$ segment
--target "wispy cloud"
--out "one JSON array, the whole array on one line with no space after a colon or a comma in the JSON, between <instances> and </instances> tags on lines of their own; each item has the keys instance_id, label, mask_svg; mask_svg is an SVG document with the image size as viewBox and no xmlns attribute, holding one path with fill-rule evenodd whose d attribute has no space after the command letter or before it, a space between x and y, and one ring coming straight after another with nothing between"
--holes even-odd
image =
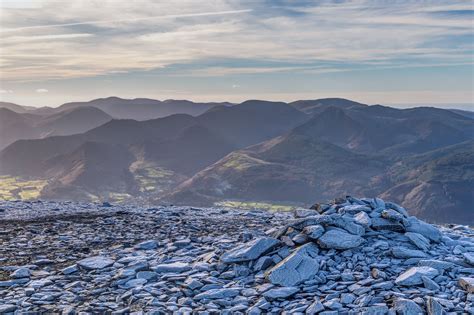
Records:
<instances>
[{"instance_id":1,"label":"wispy cloud","mask_svg":"<svg viewBox=\"0 0 474 315\"><path fill-rule=\"evenodd\" d=\"M472 62L472 16L445 13L471 9L464 1L437 1L432 4L404 1L388 5L383 2L358 0L350 1L326 1L300 6L296 2L286 6L265 6L253 1L238 2L231 0L217 0L197 6L194 1L154 1L150 0L120 1L105 0L100 2L90 0L72 1L43 0L40 7L33 9L2 9L0 35L3 46L0 52L0 73L3 81L43 80L88 77L112 74L172 68L175 64L190 65L176 71L173 75L210 76L263 73L296 72L317 74L346 71L369 64L371 69L395 67L413 67L424 64L466 64ZM207 61L236 58L248 60L247 65L213 64ZM262 60L281 62L284 66L258 64Z\"/></svg>"},{"instance_id":2,"label":"wispy cloud","mask_svg":"<svg viewBox=\"0 0 474 315\"><path fill-rule=\"evenodd\" d=\"M117 23L124 22L135 22L152 20L167 19L185 18L194 17L202 17L222 15L235 14L250 12L253 10L249 9L245 9L243 10L231 10L227 11L207 12L196 13L163 15L143 17L130 18L118 19L102 20L88 21L67 23L55 24L51 24L37 25L27 26L12 28L7 28L0 30L0 32L10 32L19 31L40 29L51 28L57 28L74 26L91 25L104 25Z\"/></svg>"}]
</instances>

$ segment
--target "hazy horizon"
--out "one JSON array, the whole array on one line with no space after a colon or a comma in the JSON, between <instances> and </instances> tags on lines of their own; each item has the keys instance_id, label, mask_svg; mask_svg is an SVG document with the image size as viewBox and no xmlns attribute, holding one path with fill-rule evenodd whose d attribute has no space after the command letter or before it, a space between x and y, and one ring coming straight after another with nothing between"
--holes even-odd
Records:
<instances>
[{"instance_id":1,"label":"hazy horizon","mask_svg":"<svg viewBox=\"0 0 474 315\"><path fill-rule=\"evenodd\" d=\"M160 99L151 97L122 97L114 95L100 97L92 99L88 98L72 100L58 104L45 104L43 105L31 103L33 104L22 103L1 99L2 102L13 103L18 105L38 108L47 107L56 108L64 104L72 102L87 102L99 99L113 98L114 97L131 100L144 98L148 99L152 99L160 101L173 100L186 100L197 103L222 103L227 102L237 104L250 100L255 100L250 98L243 98L237 101L231 101L223 99L197 99L171 98L164 98ZM474 103L394 103L396 104L388 103L382 103L378 102L372 103L368 103L358 100L359 99L344 98L364 104L371 105L381 105L398 108L428 107L432 107L448 109L456 109L474 111ZM336 96L327 96L327 97L299 99L290 99L286 100L276 99L271 99L255 98L258 100L280 102L290 103L295 101L306 100L310 100L330 98L343 98Z\"/></svg>"}]
</instances>

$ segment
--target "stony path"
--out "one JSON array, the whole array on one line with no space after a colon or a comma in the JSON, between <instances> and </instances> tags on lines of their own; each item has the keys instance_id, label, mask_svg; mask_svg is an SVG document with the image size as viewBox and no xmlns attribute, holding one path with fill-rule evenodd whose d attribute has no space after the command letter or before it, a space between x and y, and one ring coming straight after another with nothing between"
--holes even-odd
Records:
<instances>
[{"instance_id":1,"label":"stony path","mask_svg":"<svg viewBox=\"0 0 474 315\"><path fill-rule=\"evenodd\" d=\"M263 211L245 211L229 209L200 209L185 207L160 207L120 206L76 203L34 202L0 202L0 313L31 312L74 314L80 312L125 314L133 312L148 312L155 314L183 313L218 314L262 314L266 313L335 314L414 314L472 313L474 297L474 230L461 226L438 228L408 216L402 207L376 199L360 199L351 198L334 204L319 205L316 210L301 210L294 213L270 213Z\"/></svg>"}]
</instances>

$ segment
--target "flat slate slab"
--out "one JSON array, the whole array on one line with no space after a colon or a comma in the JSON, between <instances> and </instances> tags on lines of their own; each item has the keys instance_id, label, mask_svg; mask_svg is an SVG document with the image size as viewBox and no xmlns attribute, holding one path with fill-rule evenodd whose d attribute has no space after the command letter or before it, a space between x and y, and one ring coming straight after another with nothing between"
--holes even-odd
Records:
<instances>
[{"instance_id":1,"label":"flat slate slab","mask_svg":"<svg viewBox=\"0 0 474 315\"><path fill-rule=\"evenodd\" d=\"M290 255L267 272L266 277L271 283L283 286L293 286L312 278L319 270L319 260L317 259L319 250L315 244L311 243L307 243L297 249Z\"/></svg>"},{"instance_id":2,"label":"flat slate slab","mask_svg":"<svg viewBox=\"0 0 474 315\"><path fill-rule=\"evenodd\" d=\"M341 229L332 229L328 231L318 239L318 244L324 248L345 250L346 249L354 248L359 246L365 241L361 236L351 234Z\"/></svg>"},{"instance_id":3,"label":"flat slate slab","mask_svg":"<svg viewBox=\"0 0 474 315\"><path fill-rule=\"evenodd\" d=\"M394 284L405 286L413 286L418 285L423 283L422 275L430 279L434 278L439 274L438 270L430 267L424 266L419 267L413 267L409 269L397 277Z\"/></svg>"},{"instance_id":4,"label":"flat slate slab","mask_svg":"<svg viewBox=\"0 0 474 315\"><path fill-rule=\"evenodd\" d=\"M263 238L258 238L240 246L230 251L225 253L221 258L222 262L227 263L235 263L248 261L257 259L278 245L280 241L274 238L268 237L261 237Z\"/></svg>"},{"instance_id":5,"label":"flat slate slab","mask_svg":"<svg viewBox=\"0 0 474 315\"><path fill-rule=\"evenodd\" d=\"M111 266L114 264L114 260L111 259L107 257L101 256L96 256L92 257L86 258L77 262L77 265L83 268L88 270L101 269Z\"/></svg>"}]
</instances>

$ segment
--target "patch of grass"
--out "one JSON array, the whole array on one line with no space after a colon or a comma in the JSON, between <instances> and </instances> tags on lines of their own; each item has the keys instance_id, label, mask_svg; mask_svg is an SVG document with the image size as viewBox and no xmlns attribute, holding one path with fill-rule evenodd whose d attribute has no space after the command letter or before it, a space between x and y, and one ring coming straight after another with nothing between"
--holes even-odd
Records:
<instances>
[{"instance_id":1,"label":"patch of grass","mask_svg":"<svg viewBox=\"0 0 474 315\"><path fill-rule=\"evenodd\" d=\"M222 166L225 168L231 168L236 170L241 171L256 165L263 164L268 164L268 162L250 156L246 154L236 153L234 153L229 160L225 162Z\"/></svg>"},{"instance_id":2,"label":"patch of grass","mask_svg":"<svg viewBox=\"0 0 474 315\"><path fill-rule=\"evenodd\" d=\"M133 197L132 195L125 193L118 193L110 192L109 195L109 199L111 202L120 203L125 202L128 200L132 199Z\"/></svg>"},{"instance_id":3,"label":"patch of grass","mask_svg":"<svg viewBox=\"0 0 474 315\"><path fill-rule=\"evenodd\" d=\"M138 161L133 163L129 170L133 173L135 179L139 185L141 193L152 194L157 194L161 193L165 191L176 184L179 176L173 171L159 166L153 163L149 162L142 161Z\"/></svg>"},{"instance_id":4,"label":"patch of grass","mask_svg":"<svg viewBox=\"0 0 474 315\"><path fill-rule=\"evenodd\" d=\"M283 211L289 211L293 210L297 208L296 206L279 204L275 204L264 202L241 201L224 200L224 201L215 202L214 206L242 209L261 209L265 210L278 212Z\"/></svg>"},{"instance_id":5,"label":"patch of grass","mask_svg":"<svg viewBox=\"0 0 474 315\"><path fill-rule=\"evenodd\" d=\"M17 177L2 175L0 178L0 199L7 200L20 199L24 200L28 200L35 199L39 197L42 190L47 184L47 180L37 180L39 179L32 180L28 179L24 179Z\"/></svg>"}]
</instances>

